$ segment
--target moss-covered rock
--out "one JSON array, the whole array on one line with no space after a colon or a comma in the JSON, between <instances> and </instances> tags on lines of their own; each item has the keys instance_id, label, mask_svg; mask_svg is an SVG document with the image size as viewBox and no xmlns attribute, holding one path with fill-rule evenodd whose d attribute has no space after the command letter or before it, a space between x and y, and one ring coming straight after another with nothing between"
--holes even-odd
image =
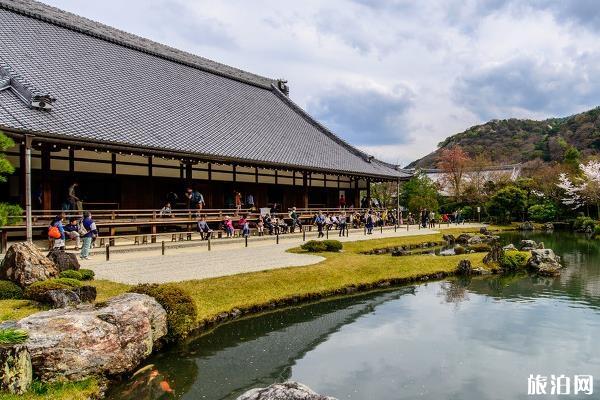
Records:
<instances>
[{"instance_id":1,"label":"moss-covered rock","mask_svg":"<svg viewBox=\"0 0 600 400\"><path fill-rule=\"evenodd\" d=\"M193 299L187 292L173 285L165 284L161 285L155 284L141 284L132 288L129 292L144 294L151 296L164 308L167 314L167 320L168 332L166 338L167 341L176 341L188 336L191 331L197 327L197 309Z\"/></svg>"},{"instance_id":2,"label":"moss-covered rock","mask_svg":"<svg viewBox=\"0 0 600 400\"><path fill-rule=\"evenodd\" d=\"M53 290L69 289L67 290L78 288L82 286L81 282L75 279L67 278L56 278L37 282L27 288L24 293L24 296L28 299L40 302L46 302L46 292Z\"/></svg>"}]
</instances>

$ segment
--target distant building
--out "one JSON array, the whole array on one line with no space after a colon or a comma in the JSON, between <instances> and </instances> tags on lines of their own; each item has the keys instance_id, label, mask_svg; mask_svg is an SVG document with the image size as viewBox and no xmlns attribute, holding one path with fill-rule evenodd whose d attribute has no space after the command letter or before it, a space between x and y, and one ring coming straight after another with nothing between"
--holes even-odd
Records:
<instances>
[{"instance_id":1,"label":"distant building","mask_svg":"<svg viewBox=\"0 0 600 400\"><path fill-rule=\"evenodd\" d=\"M502 179L507 179L513 181L517 180L520 177L522 169L522 164L510 164L510 165L488 166L480 173L482 174L481 179L484 181L496 181ZM447 186L447 182L444 182L444 174L442 170L438 169L418 169L433 181L437 183L440 188L440 194L447 196L451 195ZM466 172L464 178L467 182L471 179L473 175L471 172ZM410 170L412 173L416 172L416 170Z\"/></svg>"}]
</instances>

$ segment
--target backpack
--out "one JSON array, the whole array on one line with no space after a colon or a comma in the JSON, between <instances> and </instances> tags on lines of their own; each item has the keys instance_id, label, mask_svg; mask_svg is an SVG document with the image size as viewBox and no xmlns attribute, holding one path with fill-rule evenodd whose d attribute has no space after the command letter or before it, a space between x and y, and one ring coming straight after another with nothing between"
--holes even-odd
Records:
<instances>
[{"instance_id":1,"label":"backpack","mask_svg":"<svg viewBox=\"0 0 600 400\"><path fill-rule=\"evenodd\" d=\"M61 238L61 234L57 226L53 225L48 228L48 237L53 239L57 239Z\"/></svg>"},{"instance_id":2,"label":"backpack","mask_svg":"<svg viewBox=\"0 0 600 400\"><path fill-rule=\"evenodd\" d=\"M89 232L85 227L82 220L78 225L78 230L77 230L80 236L82 237L89 233Z\"/></svg>"}]
</instances>

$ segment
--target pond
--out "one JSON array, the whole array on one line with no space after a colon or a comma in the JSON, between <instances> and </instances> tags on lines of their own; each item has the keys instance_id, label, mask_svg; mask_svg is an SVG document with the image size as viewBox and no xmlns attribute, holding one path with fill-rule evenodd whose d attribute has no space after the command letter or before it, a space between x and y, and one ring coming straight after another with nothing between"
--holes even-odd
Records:
<instances>
[{"instance_id":1,"label":"pond","mask_svg":"<svg viewBox=\"0 0 600 400\"><path fill-rule=\"evenodd\" d=\"M542 278L523 275L477 278L466 280L454 279L366 294L292 308L226 324L209 333L167 350L147 360L152 365L128 381L115 386L109 394L109 399L234 399L249 388L266 386L276 381L291 379L304 383L317 392L343 399L448 399L465 400L551 398L556 396L527 396L529 374L548 376L547 393L551 391L551 375L595 375L594 395L574 394L560 398L579 399L600 398L600 309L600 242L565 233L526 235L533 240L542 241L560 255L568 268L557 278ZM524 237L517 233L503 234L502 241L516 243Z\"/></svg>"}]
</instances>

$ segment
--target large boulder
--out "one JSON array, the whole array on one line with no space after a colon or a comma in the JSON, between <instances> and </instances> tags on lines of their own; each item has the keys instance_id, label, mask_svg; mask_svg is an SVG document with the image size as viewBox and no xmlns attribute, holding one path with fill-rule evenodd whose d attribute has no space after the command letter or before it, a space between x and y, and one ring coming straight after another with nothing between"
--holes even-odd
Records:
<instances>
[{"instance_id":1,"label":"large boulder","mask_svg":"<svg viewBox=\"0 0 600 400\"><path fill-rule=\"evenodd\" d=\"M542 230L547 231L553 231L554 229L554 224L550 222L548 222L544 224L543 223Z\"/></svg>"},{"instance_id":2,"label":"large boulder","mask_svg":"<svg viewBox=\"0 0 600 400\"><path fill-rule=\"evenodd\" d=\"M551 249L536 249L531 251L531 256L527 262L527 267L538 274L545 276L555 276L560 274L560 269L563 267L560 263L560 257L556 255Z\"/></svg>"},{"instance_id":3,"label":"large boulder","mask_svg":"<svg viewBox=\"0 0 600 400\"><path fill-rule=\"evenodd\" d=\"M53 289L45 292L38 298L36 300L48 305L52 308L61 308L77 306L82 303L88 303L92 302L96 299L97 291L94 286L87 285L69 289Z\"/></svg>"},{"instance_id":4,"label":"large boulder","mask_svg":"<svg viewBox=\"0 0 600 400\"><path fill-rule=\"evenodd\" d=\"M469 240L471 240L473 236L473 235L465 233L461 234L455 239L455 241L456 243L465 245L469 243Z\"/></svg>"},{"instance_id":5,"label":"large boulder","mask_svg":"<svg viewBox=\"0 0 600 400\"><path fill-rule=\"evenodd\" d=\"M26 347L22 345L0 345L0 391L4 391L13 394L21 395L28 391L32 382L32 367L30 355Z\"/></svg>"},{"instance_id":6,"label":"large boulder","mask_svg":"<svg viewBox=\"0 0 600 400\"><path fill-rule=\"evenodd\" d=\"M63 250L57 249L53 249L48 253L47 257L53 261L61 272L67 270L80 270L80 264L77 257L77 254L73 253L69 253Z\"/></svg>"},{"instance_id":7,"label":"large boulder","mask_svg":"<svg viewBox=\"0 0 600 400\"><path fill-rule=\"evenodd\" d=\"M61 379L78 380L93 375L112 375L125 373L131 371L143 360L151 354L157 341L167 333L167 322L165 309L153 298L144 294L128 293L110 299L101 307L83 305L73 308L65 308L36 313L17 322L16 326L27 331L29 336L25 344L30 353L35 377L45 381L52 381Z\"/></svg>"},{"instance_id":8,"label":"large boulder","mask_svg":"<svg viewBox=\"0 0 600 400\"><path fill-rule=\"evenodd\" d=\"M276 383L264 388L257 388L249 390L237 398L237 400L336 400L335 398L318 394L310 389L310 388L300 383L292 381L281 383Z\"/></svg>"},{"instance_id":9,"label":"large boulder","mask_svg":"<svg viewBox=\"0 0 600 400\"><path fill-rule=\"evenodd\" d=\"M483 259L484 264L494 264L492 263L498 264L503 257L504 257L504 253L505 251L499 244L495 244L488 253Z\"/></svg>"},{"instance_id":10,"label":"large boulder","mask_svg":"<svg viewBox=\"0 0 600 400\"><path fill-rule=\"evenodd\" d=\"M0 279L11 281L24 288L35 282L50 279L58 276L60 272L54 262L42 254L32 243L25 242L13 244L8 250L0 268Z\"/></svg>"},{"instance_id":11,"label":"large boulder","mask_svg":"<svg viewBox=\"0 0 600 400\"><path fill-rule=\"evenodd\" d=\"M521 240L520 245L519 247L521 251L530 251L538 248L538 243L533 240Z\"/></svg>"}]
</instances>

